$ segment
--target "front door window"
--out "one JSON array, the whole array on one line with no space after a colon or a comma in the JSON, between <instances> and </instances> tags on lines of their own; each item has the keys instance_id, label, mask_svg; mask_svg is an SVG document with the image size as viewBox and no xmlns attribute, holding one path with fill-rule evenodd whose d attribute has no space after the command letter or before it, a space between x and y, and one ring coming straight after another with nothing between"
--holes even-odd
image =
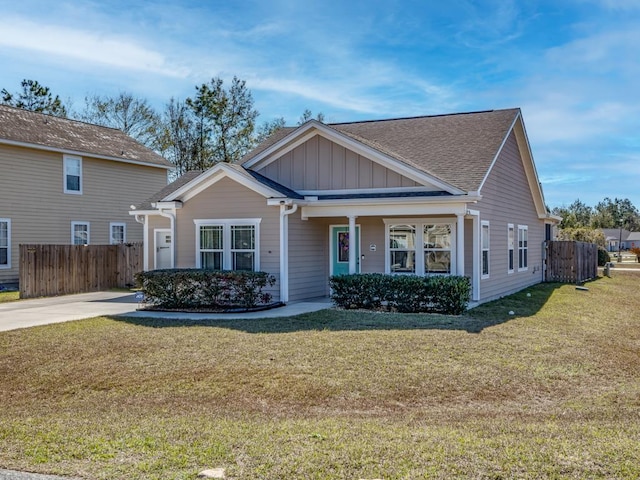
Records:
<instances>
[{"instance_id":1,"label":"front door window","mask_svg":"<svg viewBox=\"0 0 640 480\"><path fill-rule=\"evenodd\" d=\"M360 272L360 227L356 225L356 237L353 243L349 237L349 226L331 226L331 275L349 274L349 254L350 248L356 248L356 272Z\"/></svg>"}]
</instances>

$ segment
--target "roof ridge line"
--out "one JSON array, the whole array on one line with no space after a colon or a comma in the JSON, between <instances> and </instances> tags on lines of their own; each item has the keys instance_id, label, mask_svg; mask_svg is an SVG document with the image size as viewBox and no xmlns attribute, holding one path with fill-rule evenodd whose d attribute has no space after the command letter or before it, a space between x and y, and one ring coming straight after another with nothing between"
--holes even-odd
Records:
<instances>
[{"instance_id":1,"label":"roof ridge line","mask_svg":"<svg viewBox=\"0 0 640 480\"><path fill-rule=\"evenodd\" d=\"M475 111L459 112L441 114L425 115L402 117L386 118L374 120L366 120L346 122L328 123L325 125L332 126L346 125L355 124L374 123L403 120L409 120L429 118L433 118L453 116L457 116L477 114L511 110L518 110L517 106L512 108L496 109L479 110Z\"/></svg>"}]
</instances>

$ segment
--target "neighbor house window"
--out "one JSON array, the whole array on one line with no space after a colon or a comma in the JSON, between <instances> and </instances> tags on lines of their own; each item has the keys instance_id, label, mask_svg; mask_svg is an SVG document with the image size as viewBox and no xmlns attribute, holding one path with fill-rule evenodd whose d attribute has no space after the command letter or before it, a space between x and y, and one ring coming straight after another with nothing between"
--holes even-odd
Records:
<instances>
[{"instance_id":1,"label":"neighbor house window","mask_svg":"<svg viewBox=\"0 0 640 480\"><path fill-rule=\"evenodd\" d=\"M528 226L518 225L518 270L526 270L528 267Z\"/></svg>"},{"instance_id":2,"label":"neighbor house window","mask_svg":"<svg viewBox=\"0 0 640 480\"><path fill-rule=\"evenodd\" d=\"M110 225L110 244L121 244L125 243L126 239L126 223L119 223L111 222Z\"/></svg>"},{"instance_id":3,"label":"neighbor house window","mask_svg":"<svg viewBox=\"0 0 640 480\"><path fill-rule=\"evenodd\" d=\"M65 155L63 160L64 176L64 193L75 194L82 194L82 158Z\"/></svg>"},{"instance_id":4,"label":"neighbor house window","mask_svg":"<svg viewBox=\"0 0 640 480\"><path fill-rule=\"evenodd\" d=\"M90 224L87 222L71 222L71 243L74 245L85 245L89 244L90 236L89 238L90 230Z\"/></svg>"},{"instance_id":5,"label":"neighbor house window","mask_svg":"<svg viewBox=\"0 0 640 480\"><path fill-rule=\"evenodd\" d=\"M490 235L489 221L481 221L481 239L482 257L481 274L482 278L489 278L489 269Z\"/></svg>"},{"instance_id":6,"label":"neighbor house window","mask_svg":"<svg viewBox=\"0 0 640 480\"><path fill-rule=\"evenodd\" d=\"M194 220L196 227L196 268L202 268L220 270L236 270L255 271L259 270L259 229L260 219L222 219L220 220Z\"/></svg>"},{"instance_id":7,"label":"neighbor house window","mask_svg":"<svg viewBox=\"0 0 640 480\"><path fill-rule=\"evenodd\" d=\"M11 268L11 223L9 219L0 218L0 269L4 269Z\"/></svg>"},{"instance_id":8,"label":"neighbor house window","mask_svg":"<svg viewBox=\"0 0 640 480\"><path fill-rule=\"evenodd\" d=\"M429 274L451 274L454 270L452 251L455 223L438 223L413 219L409 221L386 219L387 231L386 272L391 273L405 273L422 275Z\"/></svg>"},{"instance_id":9,"label":"neighbor house window","mask_svg":"<svg viewBox=\"0 0 640 480\"><path fill-rule=\"evenodd\" d=\"M508 273L514 273L514 263L515 259L514 257L515 237L514 224L508 224Z\"/></svg>"}]
</instances>

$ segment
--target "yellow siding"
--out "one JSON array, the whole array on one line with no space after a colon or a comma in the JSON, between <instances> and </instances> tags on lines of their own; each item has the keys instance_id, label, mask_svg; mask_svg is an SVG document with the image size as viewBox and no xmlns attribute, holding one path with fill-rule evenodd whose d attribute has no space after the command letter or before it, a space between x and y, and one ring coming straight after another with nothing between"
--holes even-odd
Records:
<instances>
[{"instance_id":1,"label":"yellow siding","mask_svg":"<svg viewBox=\"0 0 640 480\"><path fill-rule=\"evenodd\" d=\"M141 224L128 214L129 206L144 201L167 184L167 175L165 169L135 165L86 157L82 158L83 186L83 195L64 194L63 189L63 154L18 147L0 145L0 218L10 218L12 230L11 270L0 269L0 282L16 280L18 276L18 244L25 243L71 244L71 221L85 221L90 223L90 244L109 244L109 222L121 222L126 224L126 241L142 241L143 232Z\"/></svg>"},{"instance_id":2,"label":"yellow siding","mask_svg":"<svg viewBox=\"0 0 640 480\"><path fill-rule=\"evenodd\" d=\"M420 185L414 181L376 163L321 136L315 136L293 150L281 156L258 172L294 190L327 190L383 188L411 187Z\"/></svg>"}]
</instances>

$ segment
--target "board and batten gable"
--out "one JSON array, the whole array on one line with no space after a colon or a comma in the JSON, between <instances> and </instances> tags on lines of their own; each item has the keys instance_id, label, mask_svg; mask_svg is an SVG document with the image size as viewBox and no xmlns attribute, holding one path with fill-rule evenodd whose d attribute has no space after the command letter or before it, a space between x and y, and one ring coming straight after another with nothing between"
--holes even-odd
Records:
<instances>
[{"instance_id":1,"label":"board and batten gable","mask_svg":"<svg viewBox=\"0 0 640 480\"><path fill-rule=\"evenodd\" d=\"M14 281L18 279L19 245L31 243L50 244L71 244L71 222L89 222L90 244L108 244L110 240L110 223L124 223L126 227L126 242L139 242L143 241L143 228L128 212L130 204L142 202L167 184L167 169L122 162L112 161L87 156L73 155L82 159L82 194L64 194L64 157L62 153L18 146L0 145L0 218L9 218L11 222L11 269L0 269L0 282Z\"/></svg>"},{"instance_id":2,"label":"board and batten gable","mask_svg":"<svg viewBox=\"0 0 640 480\"><path fill-rule=\"evenodd\" d=\"M543 258L544 222L538 216L515 133L511 131L503 147L480 192L482 196L476 207L480 212L480 221L489 221L490 237L490 270L488 278L482 278L480 282L481 301L485 301L504 296L543 281ZM528 269L520 271L518 267L518 225L528 226ZM515 240L514 267L512 274L508 270L508 224L514 225Z\"/></svg>"},{"instance_id":3,"label":"board and batten gable","mask_svg":"<svg viewBox=\"0 0 640 480\"><path fill-rule=\"evenodd\" d=\"M273 295L275 301L279 299L279 208L274 206L268 206L265 197L226 176L193 197L183 203L182 208L176 210L176 235L175 244L176 252L175 267L180 268L194 268L196 264L196 225L194 220L234 219L261 219L259 226L260 270L274 275L277 283L267 291Z\"/></svg>"},{"instance_id":4,"label":"board and batten gable","mask_svg":"<svg viewBox=\"0 0 640 480\"><path fill-rule=\"evenodd\" d=\"M257 172L281 184L297 191L330 190L412 187L422 186L415 181L404 176L334 142L320 135L316 135L292 150L281 155Z\"/></svg>"}]
</instances>

